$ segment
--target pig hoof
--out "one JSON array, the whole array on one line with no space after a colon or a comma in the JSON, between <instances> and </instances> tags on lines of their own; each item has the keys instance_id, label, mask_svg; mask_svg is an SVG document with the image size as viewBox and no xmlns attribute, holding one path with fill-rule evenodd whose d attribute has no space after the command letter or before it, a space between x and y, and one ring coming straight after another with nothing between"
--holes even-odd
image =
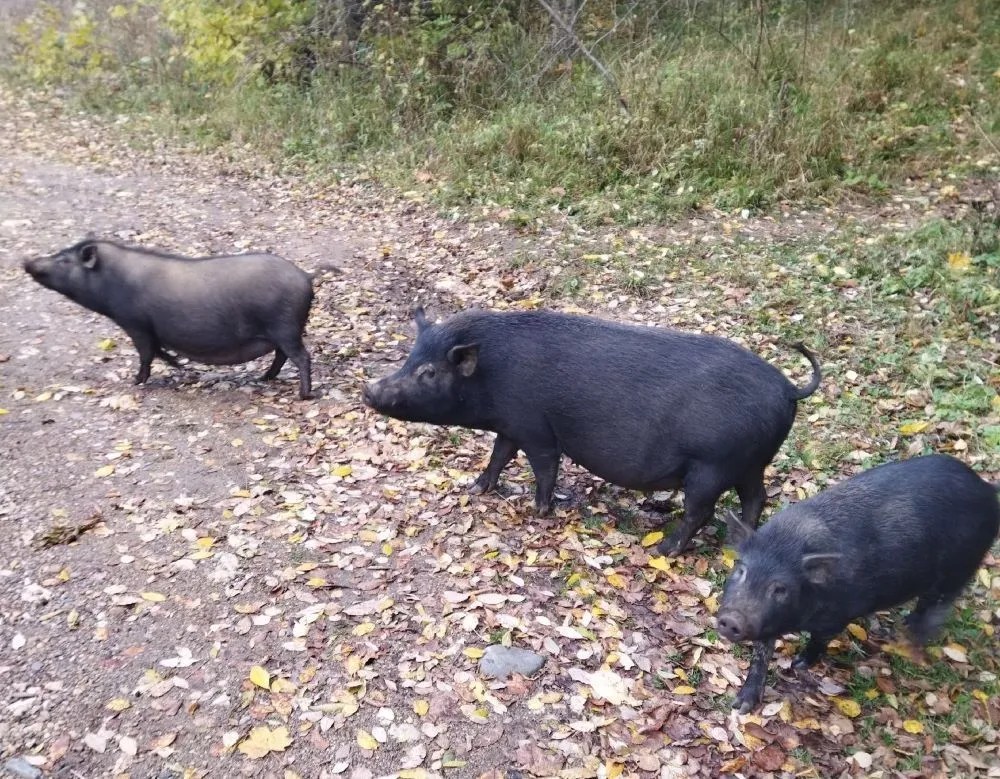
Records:
<instances>
[{"instance_id":1,"label":"pig hoof","mask_svg":"<svg viewBox=\"0 0 1000 779\"><path fill-rule=\"evenodd\" d=\"M551 503L543 504L539 504L535 503L535 509L537 516L541 517L545 517L549 516L552 512L553 507Z\"/></svg>"},{"instance_id":2,"label":"pig hoof","mask_svg":"<svg viewBox=\"0 0 1000 779\"><path fill-rule=\"evenodd\" d=\"M496 488L496 484L491 484L490 480L481 476L472 484L468 490L469 494L475 495L484 494Z\"/></svg>"},{"instance_id":3,"label":"pig hoof","mask_svg":"<svg viewBox=\"0 0 1000 779\"><path fill-rule=\"evenodd\" d=\"M675 557L680 555L688 544L681 542L673 536L671 536L659 542L657 546L657 551L662 555L668 557Z\"/></svg>"},{"instance_id":4,"label":"pig hoof","mask_svg":"<svg viewBox=\"0 0 1000 779\"><path fill-rule=\"evenodd\" d=\"M749 691L744 687L735 699L732 708L736 710L741 714L746 714L752 711L760 702L761 693L754 691Z\"/></svg>"}]
</instances>

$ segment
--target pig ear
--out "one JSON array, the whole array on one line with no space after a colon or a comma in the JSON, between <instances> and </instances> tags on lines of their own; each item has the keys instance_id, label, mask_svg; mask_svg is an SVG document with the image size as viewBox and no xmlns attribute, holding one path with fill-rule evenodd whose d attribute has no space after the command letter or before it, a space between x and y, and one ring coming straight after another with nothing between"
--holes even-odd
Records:
<instances>
[{"instance_id":1,"label":"pig ear","mask_svg":"<svg viewBox=\"0 0 1000 779\"><path fill-rule=\"evenodd\" d=\"M448 360L457 367L460 374L465 377L469 377L475 372L478 361L478 354L479 348L478 344L468 344L464 345L458 345L451 348L448 353Z\"/></svg>"},{"instance_id":2,"label":"pig ear","mask_svg":"<svg viewBox=\"0 0 1000 779\"><path fill-rule=\"evenodd\" d=\"M729 538L734 546L740 545L754 535L755 530L740 519L734 511L729 510L726 515L726 521Z\"/></svg>"},{"instance_id":3,"label":"pig ear","mask_svg":"<svg viewBox=\"0 0 1000 779\"><path fill-rule=\"evenodd\" d=\"M815 553L802 556L802 567L808 581L813 584L822 586L828 584L832 578L837 565L843 556L838 553Z\"/></svg>"},{"instance_id":4,"label":"pig ear","mask_svg":"<svg viewBox=\"0 0 1000 779\"><path fill-rule=\"evenodd\" d=\"M417 326L418 332L424 330L428 325L423 306L417 306L413 312L413 318Z\"/></svg>"},{"instance_id":5,"label":"pig ear","mask_svg":"<svg viewBox=\"0 0 1000 779\"><path fill-rule=\"evenodd\" d=\"M98 247L94 244L87 244L81 247L80 254L81 262L85 268L92 270L96 268L98 263Z\"/></svg>"}]
</instances>

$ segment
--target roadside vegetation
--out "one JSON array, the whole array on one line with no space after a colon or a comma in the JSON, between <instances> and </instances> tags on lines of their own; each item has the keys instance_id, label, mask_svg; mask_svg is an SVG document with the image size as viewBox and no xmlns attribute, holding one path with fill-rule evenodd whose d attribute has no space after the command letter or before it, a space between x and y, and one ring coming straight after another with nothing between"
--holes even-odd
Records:
<instances>
[{"instance_id":1,"label":"roadside vegetation","mask_svg":"<svg viewBox=\"0 0 1000 779\"><path fill-rule=\"evenodd\" d=\"M44 4L12 30L9 74L24 84L66 86L88 109L144 117L206 145L247 144L272 158L328 176L365 175L403 190L421 190L443 204L500 205L528 217L552 209L592 219L643 223L698 206L759 209L790 199L816 204L851 195L880 196L905 180L943 173L981 175L997 155L1000 135L1000 7L988 0L921 2L670 0L656 4L565 1L555 4L494 0L369 3L358 0L139 0L122 4L97 0L64 10Z\"/></svg>"}]
</instances>

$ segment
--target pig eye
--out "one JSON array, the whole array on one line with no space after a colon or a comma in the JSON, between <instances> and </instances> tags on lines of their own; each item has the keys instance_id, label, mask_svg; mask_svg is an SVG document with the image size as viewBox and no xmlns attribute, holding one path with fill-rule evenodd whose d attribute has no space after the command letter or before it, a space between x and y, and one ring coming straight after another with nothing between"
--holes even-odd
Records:
<instances>
[{"instance_id":1,"label":"pig eye","mask_svg":"<svg viewBox=\"0 0 1000 779\"><path fill-rule=\"evenodd\" d=\"M780 601L784 601L788 595L787 587L782 583L776 582L771 584L770 591L771 597L775 600Z\"/></svg>"},{"instance_id":2,"label":"pig eye","mask_svg":"<svg viewBox=\"0 0 1000 779\"><path fill-rule=\"evenodd\" d=\"M435 369L433 364L424 364L418 369L417 374L418 378L425 378L430 379L434 378L435 373Z\"/></svg>"}]
</instances>

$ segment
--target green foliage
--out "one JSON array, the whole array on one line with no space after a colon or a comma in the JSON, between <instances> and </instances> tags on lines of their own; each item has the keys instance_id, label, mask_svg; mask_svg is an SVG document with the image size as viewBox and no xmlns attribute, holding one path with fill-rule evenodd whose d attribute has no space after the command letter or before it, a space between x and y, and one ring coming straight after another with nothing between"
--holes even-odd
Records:
<instances>
[{"instance_id":1,"label":"green foliage","mask_svg":"<svg viewBox=\"0 0 1000 779\"><path fill-rule=\"evenodd\" d=\"M187 74L192 80L230 84L239 76L242 68L247 67L252 72L266 66L272 69L286 69L294 63L295 49L289 44L296 32L313 14L311 3L294 0L145 0L157 4L166 27L177 36L174 53L183 57L187 64Z\"/></svg>"},{"instance_id":2,"label":"green foliage","mask_svg":"<svg viewBox=\"0 0 1000 779\"><path fill-rule=\"evenodd\" d=\"M100 47L95 20L81 8L75 7L66 19L56 7L42 2L32 15L16 26L13 32L13 41L16 47L15 60L29 78L37 82L63 82L74 78L89 77L98 73L107 62L107 55Z\"/></svg>"},{"instance_id":3,"label":"green foliage","mask_svg":"<svg viewBox=\"0 0 1000 779\"><path fill-rule=\"evenodd\" d=\"M584 4L575 24L580 40L615 74L615 87L568 44L554 45L551 22L537 4L498 0L361 3L363 16L354 32L329 21L329 11L345 4L318 0L138 0L100 12L77 10L65 17L47 8L19 29L19 76L45 82L78 81L91 107L147 113L154 109L206 143L252 143L279 159L323 169L361 162L401 189L423 188L442 202L503 205L530 222L543 209L555 208L594 220L645 221L678 210L711 203L724 208L763 208L781 199L827 197L854 189L877 197L902 177L944 167L967 171L997 156L987 137L1000 130L1000 6L988 0L771 4L762 31L752 7L720 0L666 13L599 0ZM933 282L934 264L924 262L901 282L908 287ZM620 110L617 89L629 110Z\"/></svg>"}]
</instances>

